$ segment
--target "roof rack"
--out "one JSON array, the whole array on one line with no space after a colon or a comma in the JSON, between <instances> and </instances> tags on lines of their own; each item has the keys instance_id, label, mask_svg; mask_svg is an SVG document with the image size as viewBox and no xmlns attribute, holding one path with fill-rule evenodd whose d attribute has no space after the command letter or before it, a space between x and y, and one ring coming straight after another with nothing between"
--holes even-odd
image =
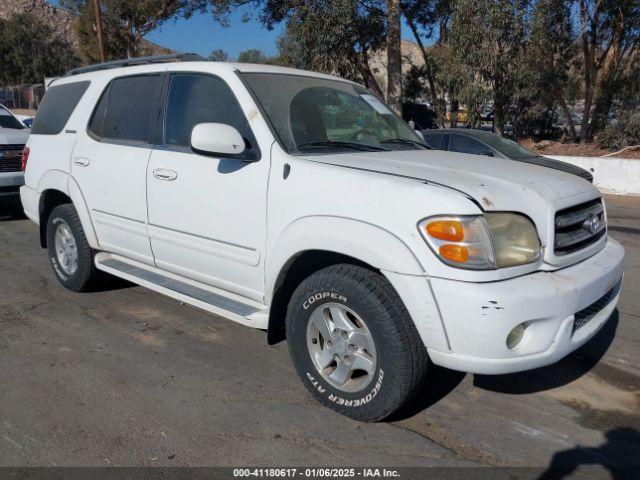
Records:
<instances>
[{"instance_id":1,"label":"roof rack","mask_svg":"<svg viewBox=\"0 0 640 480\"><path fill-rule=\"evenodd\" d=\"M203 57L194 53L179 53L175 54L170 54L132 58L128 59L111 61L77 68L69 70L64 76L71 76L91 72L129 66L173 62L206 61Z\"/></svg>"}]
</instances>

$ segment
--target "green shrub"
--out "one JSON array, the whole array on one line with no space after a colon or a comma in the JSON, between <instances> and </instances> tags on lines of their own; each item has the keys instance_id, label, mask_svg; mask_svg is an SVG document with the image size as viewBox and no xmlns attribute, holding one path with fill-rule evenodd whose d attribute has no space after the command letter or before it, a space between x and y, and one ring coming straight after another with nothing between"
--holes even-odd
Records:
<instances>
[{"instance_id":1,"label":"green shrub","mask_svg":"<svg viewBox=\"0 0 640 480\"><path fill-rule=\"evenodd\" d=\"M616 122L609 125L598 135L598 139L602 147L610 149L618 150L628 146L640 145L640 112L624 115Z\"/></svg>"}]
</instances>

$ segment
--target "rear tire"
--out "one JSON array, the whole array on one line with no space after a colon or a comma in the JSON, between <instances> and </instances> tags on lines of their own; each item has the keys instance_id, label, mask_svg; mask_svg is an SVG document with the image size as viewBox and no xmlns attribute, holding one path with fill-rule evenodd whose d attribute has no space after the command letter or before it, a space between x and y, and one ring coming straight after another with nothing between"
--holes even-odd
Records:
<instances>
[{"instance_id":1,"label":"rear tire","mask_svg":"<svg viewBox=\"0 0 640 480\"><path fill-rule=\"evenodd\" d=\"M66 288L72 291L78 292L91 290L99 284L102 278L101 272L96 269L93 261L95 253L89 245L76 210L72 204L64 204L54 208L48 218L46 230L48 255L55 275L59 282Z\"/></svg>"},{"instance_id":2,"label":"rear tire","mask_svg":"<svg viewBox=\"0 0 640 480\"><path fill-rule=\"evenodd\" d=\"M409 403L421 389L426 377L428 362L426 350L407 311L397 293L384 277L365 268L348 264L341 264L328 267L315 273L303 281L295 291L288 306L286 322L288 346L298 374L311 394L324 405L340 413L361 421L378 421L388 417Z\"/></svg>"}]
</instances>

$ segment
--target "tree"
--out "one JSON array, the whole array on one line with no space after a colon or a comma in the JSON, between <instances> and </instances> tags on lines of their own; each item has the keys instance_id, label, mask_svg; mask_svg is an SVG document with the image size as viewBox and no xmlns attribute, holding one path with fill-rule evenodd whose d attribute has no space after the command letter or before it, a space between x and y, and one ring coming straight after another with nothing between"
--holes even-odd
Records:
<instances>
[{"instance_id":1,"label":"tree","mask_svg":"<svg viewBox=\"0 0 640 480\"><path fill-rule=\"evenodd\" d=\"M401 114L402 106L402 64L401 41L401 21L400 0L386 0L387 32L386 38L387 56L387 102L392 109Z\"/></svg>"},{"instance_id":2,"label":"tree","mask_svg":"<svg viewBox=\"0 0 640 480\"><path fill-rule=\"evenodd\" d=\"M221 49L216 49L212 50L208 57L208 61L213 61L224 62L228 60L228 56L227 52Z\"/></svg>"},{"instance_id":3,"label":"tree","mask_svg":"<svg viewBox=\"0 0 640 480\"><path fill-rule=\"evenodd\" d=\"M385 1L379 0L207 0L211 5L215 19L225 24L231 11L235 8L252 4L252 9L266 28L271 29L277 24L285 23L285 32L278 41L279 53L278 62L292 66L336 74L365 84L377 96L384 99L384 94L375 77L369 62L371 53L382 50L386 44L387 23Z\"/></svg>"},{"instance_id":4,"label":"tree","mask_svg":"<svg viewBox=\"0 0 640 480\"><path fill-rule=\"evenodd\" d=\"M160 26L167 21L181 17L190 17L195 11L204 9L206 3L190 0L101 0L101 13L103 24L103 33L105 41L105 49L118 56L123 52L128 57L136 57L139 53L142 40L146 35ZM95 35L95 13L92 0L62 0L61 4L78 15L77 31L81 39L81 43L93 43Z\"/></svg>"},{"instance_id":5,"label":"tree","mask_svg":"<svg viewBox=\"0 0 640 480\"><path fill-rule=\"evenodd\" d=\"M95 10L93 1L86 1L67 0L63 4L72 10L76 15L74 27L79 38L78 54L83 64L100 63L99 47L98 43ZM121 23L114 11L103 7L101 13L101 22L106 60L122 59L127 57L128 41L126 32L121 27ZM101 0L102 5L105 0Z\"/></svg>"},{"instance_id":6,"label":"tree","mask_svg":"<svg viewBox=\"0 0 640 480\"><path fill-rule=\"evenodd\" d=\"M237 61L241 63L245 63L264 64L268 62L268 58L261 50L257 49L251 49L240 52L238 56Z\"/></svg>"},{"instance_id":7,"label":"tree","mask_svg":"<svg viewBox=\"0 0 640 480\"><path fill-rule=\"evenodd\" d=\"M77 66L78 60L65 40L57 36L53 29L33 15L25 13L14 15L8 19L0 19L0 58L2 58L2 68L0 68L0 83L12 85L30 83L42 83L45 76L59 76L69 69Z\"/></svg>"},{"instance_id":8,"label":"tree","mask_svg":"<svg viewBox=\"0 0 640 480\"><path fill-rule=\"evenodd\" d=\"M577 88L575 82L576 74L571 75L571 65L578 52L575 44L571 11L571 0L539 0L535 7L532 20L531 37L526 59L528 71L532 73L531 86L539 104L545 104L551 109L556 101L561 109L569 130L569 137L574 143L578 140L574 121L568 105L568 99L574 96Z\"/></svg>"},{"instance_id":9,"label":"tree","mask_svg":"<svg viewBox=\"0 0 640 480\"><path fill-rule=\"evenodd\" d=\"M354 0L286 0L281 2L267 2L261 17L268 29L277 23L286 22L285 32L278 44L281 61L291 66L330 73L364 83L376 96L385 97L376 79L369 63L370 52L382 49L385 44L386 22L385 12L379 3Z\"/></svg>"},{"instance_id":10,"label":"tree","mask_svg":"<svg viewBox=\"0 0 640 480\"><path fill-rule=\"evenodd\" d=\"M450 43L464 64L469 68L472 75L464 79L465 83L476 82L488 82L493 93L494 131L502 133L508 111L518 95L519 76L523 73L525 43L530 16L530 0L457 0L452 25Z\"/></svg>"},{"instance_id":11,"label":"tree","mask_svg":"<svg viewBox=\"0 0 640 480\"><path fill-rule=\"evenodd\" d=\"M446 42L453 12L453 0L403 0L401 6L406 22L410 29L424 61L424 71L433 108L436 114L438 124L444 127L447 113L445 97L448 93L449 98L454 100L450 103L455 104L458 67L457 62ZM436 39L435 45L429 48L425 46L423 39ZM453 112L450 119L454 124L457 115Z\"/></svg>"},{"instance_id":12,"label":"tree","mask_svg":"<svg viewBox=\"0 0 640 480\"><path fill-rule=\"evenodd\" d=\"M582 115L580 142L585 143L592 141L595 132L604 127L617 89L621 86L620 81L625 71L625 67L637 51L640 35L640 3L636 0L577 0L580 34L584 107Z\"/></svg>"}]
</instances>

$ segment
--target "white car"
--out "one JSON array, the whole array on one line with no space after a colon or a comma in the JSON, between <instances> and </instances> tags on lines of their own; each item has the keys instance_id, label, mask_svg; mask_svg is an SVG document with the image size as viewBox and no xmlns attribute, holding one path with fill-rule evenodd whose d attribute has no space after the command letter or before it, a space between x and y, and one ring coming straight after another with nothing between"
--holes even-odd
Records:
<instances>
[{"instance_id":1,"label":"white car","mask_svg":"<svg viewBox=\"0 0 640 480\"><path fill-rule=\"evenodd\" d=\"M29 136L29 129L19 120L14 116L10 110L0 104L0 197L13 196L17 196L19 192L19 188L24 184L24 176L22 170L22 152Z\"/></svg>"},{"instance_id":2,"label":"white car","mask_svg":"<svg viewBox=\"0 0 640 480\"><path fill-rule=\"evenodd\" d=\"M558 170L503 159L428 150L418 135L361 85L326 75L271 66L191 61L164 63L129 65L123 62L74 71L52 84L41 105L29 140L26 184L20 192L26 215L40 226L40 239L61 284L74 292L90 289L105 271L247 326L266 330L269 343L286 338L298 374L311 393L325 405L359 420L381 420L404 406L429 380L429 362L456 370L500 375L550 365L584 344L605 324L617 304L622 278L623 247L607 235L605 205L598 190L586 180Z\"/></svg>"}]
</instances>

